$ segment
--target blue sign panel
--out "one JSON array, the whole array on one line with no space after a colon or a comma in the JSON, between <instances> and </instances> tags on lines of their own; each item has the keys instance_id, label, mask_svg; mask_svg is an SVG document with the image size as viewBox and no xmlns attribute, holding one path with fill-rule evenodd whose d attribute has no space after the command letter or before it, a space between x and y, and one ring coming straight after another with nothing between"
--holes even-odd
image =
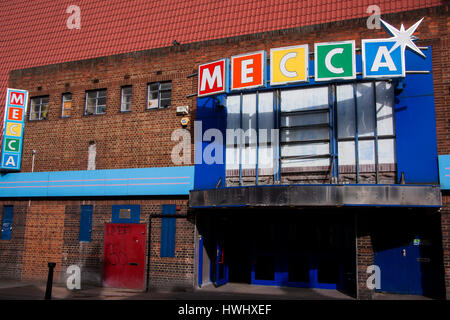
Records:
<instances>
[{"instance_id":1,"label":"blue sign panel","mask_svg":"<svg viewBox=\"0 0 450 320\"><path fill-rule=\"evenodd\" d=\"M139 168L127 169L96 170L76 171L46 172L24 173L8 173L0 176L0 197L50 197L83 196L160 195L188 195L193 186L194 176L194 166L181 166L179 167Z\"/></svg>"},{"instance_id":2,"label":"blue sign panel","mask_svg":"<svg viewBox=\"0 0 450 320\"><path fill-rule=\"evenodd\" d=\"M362 49L363 67L362 69L364 78L398 77L405 77L405 68L404 53L403 55L401 46L395 46L397 41L393 40L377 39L372 40L362 40Z\"/></svg>"},{"instance_id":3,"label":"blue sign panel","mask_svg":"<svg viewBox=\"0 0 450 320\"><path fill-rule=\"evenodd\" d=\"M3 133L2 154L0 166L0 169L18 171L21 167L22 144L24 128L24 122L27 109L28 97L28 91L24 90L14 89L7 88L7 93L5 106L4 129Z\"/></svg>"},{"instance_id":4,"label":"blue sign panel","mask_svg":"<svg viewBox=\"0 0 450 320\"><path fill-rule=\"evenodd\" d=\"M439 172L440 186L442 190L450 190L450 155L440 155L438 156L439 168Z\"/></svg>"}]
</instances>

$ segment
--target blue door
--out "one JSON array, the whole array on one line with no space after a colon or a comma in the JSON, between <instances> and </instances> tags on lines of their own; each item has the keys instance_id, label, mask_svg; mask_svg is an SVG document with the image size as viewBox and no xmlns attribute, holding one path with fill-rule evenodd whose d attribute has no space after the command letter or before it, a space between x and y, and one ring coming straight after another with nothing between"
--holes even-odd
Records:
<instances>
[{"instance_id":1,"label":"blue door","mask_svg":"<svg viewBox=\"0 0 450 320\"><path fill-rule=\"evenodd\" d=\"M375 252L375 264L380 267L381 275L381 289L378 289L379 292L388 292L402 294L412 294L421 295L423 294L422 285L421 256L420 247L420 239L418 238L402 246L383 250L384 251Z\"/></svg>"},{"instance_id":2,"label":"blue door","mask_svg":"<svg viewBox=\"0 0 450 320\"><path fill-rule=\"evenodd\" d=\"M226 259L224 247L224 243L223 239L219 239L217 243L216 265L215 276L216 274L215 280L214 282L216 286L220 286L225 284L228 283L228 267Z\"/></svg>"}]
</instances>

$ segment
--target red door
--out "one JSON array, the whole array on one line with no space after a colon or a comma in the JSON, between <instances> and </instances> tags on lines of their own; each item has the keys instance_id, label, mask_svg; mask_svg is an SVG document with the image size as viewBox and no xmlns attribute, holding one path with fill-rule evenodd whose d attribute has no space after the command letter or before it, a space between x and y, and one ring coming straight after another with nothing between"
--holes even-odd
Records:
<instances>
[{"instance_id":1,"label":"red door","mask_svg":"<svg viewBox=\"0 0 450 320\"><path fill-rule=\"evenodd\" d=\"M104 254L103 273L103 285L109 287L135 289L144 289L145 255L146 224L127 224L107 223L105 227Z\"/></svg>"}]
</instances>

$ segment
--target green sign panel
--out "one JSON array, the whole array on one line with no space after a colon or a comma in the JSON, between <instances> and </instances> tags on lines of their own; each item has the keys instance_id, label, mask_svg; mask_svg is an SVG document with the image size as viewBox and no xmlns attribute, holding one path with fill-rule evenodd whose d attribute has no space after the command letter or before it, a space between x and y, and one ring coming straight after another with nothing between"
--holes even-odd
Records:
<instances>
[{"instance_id":1,"label":"green sign panel","mask_svg":"<svg viewBox=\"0 0 450 320\"><path fill-rule=\"evenodd\" d=\"M340 79L356 79L355 46L355 41L350 41L327 43L315 43L315 81L324 81Z\"/></svg>"}]
</instances>

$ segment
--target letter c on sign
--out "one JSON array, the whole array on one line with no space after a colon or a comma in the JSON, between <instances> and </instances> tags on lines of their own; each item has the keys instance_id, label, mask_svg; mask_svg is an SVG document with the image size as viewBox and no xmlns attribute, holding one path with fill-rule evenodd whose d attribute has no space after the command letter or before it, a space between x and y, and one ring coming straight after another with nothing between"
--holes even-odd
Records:
<instances>
[{"instance_id":1,"label":"letter c on sign","mask_svg":"<svg viewBox=\"0 0 450 320\"><path fill-rule=\"evenodd\" d=\"M334 67L331 62L332 57L337 54L342 54L344 49L342 48L335 48L328 52L325 59L325 64L328 70L333 73L338 74L340 74L344 72L344 69L340 67L338 68Z\"/></svg>"},{"instance_id":2,"label":"letter c on sign","mask_svg":"<svg viewBox=\"0 0 450 320\"><path fill-rule=\"evenodd\" d=\"M20 126L17 124L12 124L11 126L10 124L9 131L14 135L18 135L21 133L16 128Z\"/></svg>"},{"instance_id":3,"label":"letter c on sign","mask_svg":"<svg viewBox=\"0 0 450 320\"><path fill-rule=\"evenodd\" d=\"M9 141L8 145L9 149L13 151L17 151L17 150L16 148L12 146L12 144L17 142L17 140L13 140Z\"/></svg>"},{"instance_id":4,"label":"letter c on sign","mask_svg":"<svg viewBox=\"0 0 450 320\"><path fill-rule=\"evenodd\" d=\"M280 70L283 75L289 78L293 78L298 76L297 72L295 71L288 71L286 68L286 64L288 60L292 58L296 58L297 54L296 52L291 52L283 56L283 57L280 62Z\"/></svg>"}]
</instances>

